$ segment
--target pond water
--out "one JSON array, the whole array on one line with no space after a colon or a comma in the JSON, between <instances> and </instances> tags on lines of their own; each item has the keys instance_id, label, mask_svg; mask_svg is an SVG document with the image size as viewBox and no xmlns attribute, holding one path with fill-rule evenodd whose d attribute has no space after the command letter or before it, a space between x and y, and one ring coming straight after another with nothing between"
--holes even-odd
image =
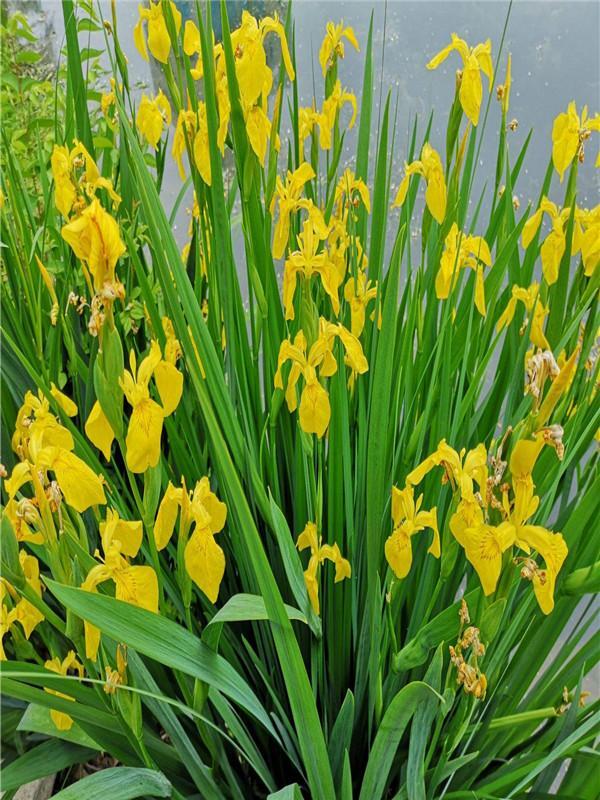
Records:
<instances>
[{"instance_id":1,"label":"pond water","mask_svg":"<svg viewBox=\"0 0 600 800\"><path fill-rule=\"evenodd\" d=\"M491 37L494 58L499 47L509 6L508 2L414 2L345 2L297 0L293 9L296 43L297 75L301 105L310 104L315 86L318 105L322 101L323 81L318 62L318 53L327 20L343 20L354 29L363 50L358 54L349 45L338 72L344 86L354 91L360 104L364 52L371 13L374 17L375 93L374 125L377 125L379 105L391 89L393 109L397 107L397 128L393 175L395 186L400 180L408 142L408 136L416 114L423 131L431 109L435 109L431 140L442 153L447 117L454 90L455 72L461 62L456 52L436 71L425 70L425 63L447 43L453 30L472 45ZM600 106L598 33L600 26L600 4L596 2L544 2L532 0L515 1L511 7L497 84L503 80L507 52L512 52L513 87L511 92L510 115L518 120L518 130L508 135L513 162L531 128L534 133L516 192L523 210L530 201L535 202L550 157L552 119L574 99L579 109L587 102L593 114ZM138 2L118 1L119 40L128 58L130 71L139 89L156 90L161 78L140 56L133 43L132 32L138 17ZM490 117L481 149L473 198L477 198L487 179L493 182L500 115L499 105L492 94ZM592 140L579 180L579 205L590 207L598 202L598 171L593 168L598 143ZM64 42L64 28L60 3L42 0L38 5L48 34L54 39L54 53L58 53ZM228 2L233 25L245 6L260 15L278 10L283 16L286 3L256 0L250 3ZM169 211L181 187L174 163L167 168L163 190L165 207ZM346 135L344 159L350 163L356 150L357 126ZM183 243L186 237L187 222L183 206L177 218L176 236ZM551 196L560 203L564 189L554 176ZM185 17L194 14L194 3L177 2ZM85 45L103 47L103 34L93 34ZM104 17L110 19L110 5L104 1L99 4ZM218 19L218 4L213 1L214 15ZM277 58L278 47L274 45L272 54Z\"/></svg>"}]
</instances>

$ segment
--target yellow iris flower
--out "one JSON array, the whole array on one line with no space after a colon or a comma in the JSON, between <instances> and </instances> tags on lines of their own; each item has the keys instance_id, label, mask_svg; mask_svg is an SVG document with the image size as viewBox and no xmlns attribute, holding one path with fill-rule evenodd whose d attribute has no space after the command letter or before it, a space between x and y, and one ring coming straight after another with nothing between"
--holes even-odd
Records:
<instances>
[{"instance_id":1,"label":"yellow iris flower","mask_svg":"<svg viewBox=\"0 0 600 800\"><path fill-rule=\"evenodd\" d=\"M167 63L171 48L171 42L163 12L161 1L155 3L150 0L149 7L138 6L139 18L134 28L133 35L135 45L144 60L149 61L148 48L154 58L163 64ZM171 0L169 3L176 31L178 35L181 27L182 17L175 3ZM147 22L147 34L143 24Z\"/></svg>"},{"instance_id":2,"label":"yellow iris flower","mask_svg":"<svg viewBox=\"0 0 600 800\"><path fill-rule=\"evenodd\" d=\"M422 176L425 180L427 185L425 196L426 205L434 219L440 224L442 223L446 212L447 193L442 162L440 157L436 150L427 143L423 145L420 159L405 165L405 174L400 185L392 207L398 207L404 203L408 189L410 177L417 174Z\"/></svg>"},{"instance_id":3,"label":"yellow iris flower","mask_svg":"<svg viewBox=\"0 0 600 800\"><path fill-rule=\"evenodd\" d=\"M172 148L172 154L178 166L181 179L185 181L185 171L183 163L183 156L187 149L187 143L191 144L194 162L203 180L207 185L211 185L212 177L205 102L199 101L196 113L190 110L179 112Z\"/></svg>"},{"instance_id":4,"label":"yellow iris flower","mask_svg":"<svg viewBox=\"0 0 600 800\"><path fill-rule=\"evenodd\" d=\"M108 509L106 519L100 526L102 549L104 554L103 563L93 566L80 588L95 593L99 584L109 580L114 581L116 598L158 614L158 580L153 568L145 565L130 565L126 557L135 558L141 545L143 534L142 521L126 521L121 519L116 511ZM100 630L84 620L86 656L95 662L100 642Z\"/></svg>"},{"instance_id":5,"label":"yellow iris flower","mask_svg":"<svg viewBox=\"0 0 600 800\"><path fill-rule=\"evenodd\" d=\"M307 342L302 330L297 334L293 343L288 338L281 343L278 359L278 365L274 380L275 388L283 389L282 367L288 360L292 362L285 393L288 410L292 413L297 409L297 398L296 387L300 377L304 377L304 387L301 394L299 416L301 428L307 433L315 433L319 438L323 436L329 424L331 411L328 393L319 381L319 377L324 378L330 377L337 372L337 362L333 353L333 344L337 336L344 346L347 362L353 371L363 375L368 369L368 364L358 339L340 324L332 324L321 318L319 337L307 353Z\"/></svg>"},{"instance_id":6,"label":"yellow iris flower","mask_svg":"<svg viewBox=\"0 0 600 800\"><path fill-rule=\"evenodd\" d=\"M350 169L346 169L340 178L336 187L334 198L334 203L336 207L336 216L342 217L342 209L345 202L353 207L357 207L361 200L368 214L370 211L370 194L368 188L362 179L356 177L354 173Z\"/></svg>"},{"instance_id":7,"label":"yellow iris flower","mask_svg":"<svg viewBox=\"0 0 600 800\"><path fill-rule=\"evenodd\" d=\"M439 532L437 522L437 510L434 506L430 511L421 510L423 495L419 496L415 503L413 486L409 484L402 490L392 486L392 509L393 531L385 543L385 554L387 561L397 578L401 579L407 577L412 564L412 551L411 536L427 528L433 530L433 540L428 550L435 558L439 558L441 553Z\"/></svg>"},{"instance_id":8,"label":"yellow iris flower","mask_svg":"<svg viewBox=\"0 0 600 800\"><path fill-rule=\"evenodd\" d=\"M136 117L136 124L139 131L154 150L157 149L163 130L171 125L171 108L167 98L160 89L154 100L143 93Z\"/></svg>"},{"instance_id":9,"label":"yellow iris flower","mask_svg":"<svg viewBox=\"0 0 600 800\"><path fill-rule=\"evenodd\" d=\"M14 468L10 478L4 482L9 499L13 499L21 487L28 482L33 482L38 502L47 503L40 481L40 472L44 484L47 480L47 472L52 471L66 503L81 513L91 506L106 503L102 477L95 474L87 464L73 453L74 443L71 433L59 423L58 419L50 412L47 399L41 395L36 397L28 391L18 415L16 429L12 441L13 448L21 460Z\"/></svg>"},{"instance_id":10,"label":"yellow iris flower","mask_svg":"<svg viewBox=\"0 0 600 800\"><path fill-rule=\"evenodd\" d=\"M527 288L523 288L516 285L512 287L510 300L506 308L499 318L495 329L499 332L511 323L517 307L518 302L523 302L528 315L533 312L530 335L531 341L534 345L544 350L549 350L550 346L544 334L544 323L550 309L544 305L539 295L539 284L533 283ZM528 320L526 319L521 330L521 334L528 324Z\"/></svg>"},{"instance_id":11,"label":"yellow iris flower","mask_svg":"<svg viewBox=\"0 0 600 800\"><path fill-rule=\"evenodd\" d=\"M187 573L213 604L217 601L220 586L224 573L226 564L224 552L215 541L215 535L223 529L227 515L227 506L211 491L208 477L203 477L196 485L190 498L183 481L180 488L174 486L170 481L159 507L154 527L154 533L157 549L162 550L169 542L172 536L179 512L181 508L180 535L187 539L184 552L184 560ZM188 540L189 530L194 526L192 533Z\"/></svg>"},{"instance_id":12,"label":"yellow iris flower","mask_svg":"<svg viewBox=\"0 0 600 800\"><path fill-rule=\"evenodd\" d=\"M560 114L554 120L552 132L552 157L554 166L558 173L562 183L566 171L577 155L583 161L583 150L584 142L589 138L591 131L600 131L600 114L596 114L593 118L588 118L588 107L584 106L580 117L577 112L576 102L572 101L568 106L567 111Z\"/></svg>"},{"instance_id":13,"label":"yellow iris flower","mask_svg":"<svg viewBox=\"0 0 600 800\"><path fill-rule=\"evenodd\" d=\"M477 309L482 316L486 316L483 270L484 266L491 266L492 259L488 244L483 237L467 235L461 232L454 222L445 240L445 245L435 283L435 288L438 299L446 299L457 283L460 270L464 268L470 268L476 271L475 295L474 300Z\"/></svg>"},{"instance_id":14,"label":"yellow iris flower","mask_svg":"<svg viewBox=\"0 0 600 800\"><path fill-rule=\"evenodd\" d=\"M44 620L44 615L27 599L19 596L18 590L4 578L0 578L0 601L2 605L0 623L0 660L5 660L6 656L2 644L2 639L13 623L19 622L22 627L25 636L28 641L31 634L40 622ZM39 563L37 558L22 549L19 553L20 566L27 583L40 598L42 594L42 585L40 579ZM16 605L9 611L3 602L6 593L11 596Z\"/></svg>"},{"instance_id":15,"label":"yellow iris flower","mask_svg":"<svg viewBox=\"0 0 600 800\"><path fill-rule=\"evenodd\" d=\"M543 242L540 250L543 274L548 285L554 284L558 278L560 264L566 248L566 230L571 209L565 208L559 211L555 203L544 196L537 211L532 215L523 228L522 235L522 243L524 248L528 248L540 226L544 212L549 216L552 224L552 229Z\"/></svg>"},{"instance_id":16,"label":"yellow iris flower","mask_svg":"<svg viewBox=\"0 0 600 800\"><path fill-rule=\"evenodd\" d=\"M119 204L121 199L114 189L111 181L101 175L95 162L85 147L81 142L75 141L74 147L70 150L65 146L54 145L51 157L51 169L54 182L54 189L55 205L64 218L68 218L72 211L79 212L86 204L88 198L93 198L97 190L106 190L116 208Z\"/></svg>"},{"instance_id":17,"label":"yellow iris flower","mask_svg":"<svg viewBox=\"0 0 600 800\"><path fill-rule=\"evenodd\" d=\"M319 275L324 289L331 300L332 307L335 315L339 314L339 299L338 294L341 280L335 266L329 258L327 249L323 248L318 254L320 240L314 230L311 219L305 221L302 233L298 235L299 249L289 255L285 262L283 281L283 301L286 320L293 320L295 315L293 301L298 277L301 276L309 282L313 275Z\"/></svg>"},{"instance_id":18,"label":"yellow iris flower","mask_svg":"<svg viewBox=\"0 0 600 800\"><path fill-rule=\"evenodd\" d=\"M352 109L352 115L346 129L350 129L354 126L357 114L357 106L355 94L342 89L341 81L337 80L330 94L324 102L321 114L318 116L317 120L319 127L319 143L321 148L325 150L331 149L332 143L332 133L336 120L344 105L349 104Z\"/></svg>"},{"instance_id":19,"label":"yellow iris flower","mask_svg":"<svg viewBox=\"0 0 600 800\"><path fill-rule=\"evenodd\" d=\"M290 227L290 217L293 212L303 209L308 212L308 216L321 239L327 238L328 229L324 221L322 213L310 200L301 197L304 185L316 176L314 170L307 162L303 162L294 172L288 171L285 182L277 175L275 191L271 200L270 213L274 214L276 204L278 213L273 240L273 256L278 259L283 256L288 243Z\"/></svg>"},{"instance_id":20,"label":"yellow iris flower","mask_svg":"<svg viewBox=\"0 0 600 800\"><path fill-rule=\"evenodd\" d=\"M343 21L336 25L331 21L326 24L326 33L320 48L319 57L319 62L321 66L323 76L325 76L328 70L336 63L338 58L344 58L345 49L343 39L345 39L354 47L357 52L361 51L353 28L348 26L344 27Z\"/></svg>"},{"instance_id":21,"label":"yellow iris flower","mask_svg":"<svg viewBox=\"0 0 600 800\"><path fill-rule=\"evenodd\" d=\"M342 557L341 552L337 543L333 545L323 544L321 537L318 533L316 523L308 522L303 530L299 535L297 541L297 547L299 551L310 549L310 557L308 566L304 573L304 577L307 590L314 612L318 615L320 611L319 590L319 568L327 559L335 565L335 583L341 582L344 578L351 578L351 566L348 560Z\"/></svg>"},{"instance_id":22,"label":"yellow iris flower","mask_svg":"<svg viewBox=\"0 0 600 800\"><path fill-rule=\"evenodd\" d=\"M93 289L108 300L121 292L115 276L116 263L126 250L125 246L121 238L118 223L100 204L97 198L94 198L88 207L76 218L62 227L61 235L73 250L77 258L83 261L93 279Z\"/></svg>"},{"instance_id":23,"label":"yellow iris flower","mask_svg":"<svg viewBox=\"0 0 600 800\"><path fill-rule=\"evenodd\" d=\"M365 323L366 309L370 302L376 299L377 295L377 283L368 280L364 270L359 270L356 278L349 277L344 287L344 297L350 306L351 316L351 333L358 338L362 333Z\"/></svg>"},{"instance_id":24,"label":"yellow iris flower","mask_svg":"<svg viewBox=\"0 0 600 800\"><path fill-rule=\"evenodd\" d=\"M467 43L452 32L450 43L428 62L427 69L434 70L454 51L458 51L463 63L463 67L460 78L459 99L464 112L473 125L477 127L482 101L483 92L480 72L484 73L488 79L490 90L492 85L493 75L493 66L491 54L491 43L490 39L470 49Z\"/></svg>"},{"instance_id":25,"label":"yellow iris flower","mask_svg":"<svg viewBox=\"0 0 600 800\"><path fill-rule=\"evenodd\" d=\"M572 247L573 254L581 253L585 277L591 277L600 262L600 204L590 210L577 208L575 212L575 223Z\"/></svg>"},{"instance_id":26,"label":"yellow iris flower","mask_svg":"<svg viewBox=\"0 0 600 800\"><path fill-rule=\"evenodd\" d=\"M77 660L75 652L70 650L62 661L57 657L46 661L44 665L46 669L63 676L66 676L70 670L76 672L80 678L84 676L84 666ZM63 731L67 731L71 729L74 720L67 713L51 709L50 715L57 729ZM61 698L75 702L75 698L58 691L46 688L45 691Z\"/></svg>"},{"instance_id":27,"label":"yellow iris flower","mask_svg":"<svg viewBox=\"0 0 600 800\"><path fill-rule=\"evenodd\" d=\"M125 370L120 384L128 401L133 409L128 428L126 443L127 450L126 461L128 469L135 473L145 472L148 468L156 466L160 458L160 442L164 418L173 413L180 401L182 390L182 380L175 381L173 368L160 363L163 361L160 348L157 342L153 340L149 354L140 364L138 370L134 351L130 352L130 371ZM149 383L153 375L161 401L160 405L149 396Z\"/></svg>"}]
</instances>

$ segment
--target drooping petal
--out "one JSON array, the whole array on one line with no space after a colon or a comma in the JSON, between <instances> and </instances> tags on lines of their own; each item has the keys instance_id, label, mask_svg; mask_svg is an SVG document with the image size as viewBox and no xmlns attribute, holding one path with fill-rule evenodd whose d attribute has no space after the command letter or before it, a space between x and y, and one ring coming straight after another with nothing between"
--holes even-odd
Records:
<instances>
[{"instance_id":1,"label":"drooping petal","mask_svg":"<svg viewBox=\"0 0 600 800\"><path fill-rule=\"evenodd\" d=\"M402 579L408 575L412 564L412 547L409 535L400 527L395 529L391 536L385 541L385 554L387 561L397 578Z\"/></svg>"},{"instance_id":2,"label":"drooping petal","mask_svg":"<svg viewBox=\"0 0 600 800\"><path fill-rule=\"evenodd\" d=\"M306 385L302 393L300 404L299 413L300 424L303 430L307 433L314 433L320 438L323 436L329 424L331 412L329 398L327 391L316 381Z\"/></svg>"},{"instance_id":3,"label":"drooping petal","mask_svg":"<svg viewBox=\"0 0 600 800\"><path fill-rule=\"evenodd\" d=\"M156 367L154 373L154 378L160 397L165 417L173 413L179 405L183 390L183 375L174 364L161 359Z\"/></svg>"},{"instance_id":4,"label":"drooping petal","mask_svg":"<svg viewBox=\"0 0 600 800\"><path fill-rule=\"evenodd\" d=\"M154 401L148 398L138 403L133 410L130 421L126 441L127 452L126 459L128 469L135 474L145 472L148 468L156 466L160 458L160 444L164 415L163 409Z\"/></svg>"},{"instance_id":5,"label":"drooping petal","mask_svg":"<svg viewBox=\"0 0 600 800\"><path fill-rule=\"evenodd\" d=\"M170 481L162 499L159 507L154 526L154 536L157 549L159 551L165 548L171 539L177 518L182 497L182 488L176 488Z\"/></svg>"},{"instance_id":6,"label":"drooping petal","mask_svg":"<svg viewBox=\"0 0 600 800\"><path fill-rule=\"evenodd\" d=\"M91 506L105 504L106 500L101 476L97 475L85 462L73 453L61 448L48 448L40 454L40 461L53 471L61 491L67 504L71 506L81 514Z\"/></svg>"},{"instance_id":7,"label":"drooping petal","mask_svg":"<svg viewBox=\"0 0 600 800\"><path fill-rule=\"evenodd\" d=\"M156 574L153 568L149 566L139 566L135 565L118 570L113 575L115 583L115 597L119 599L158 614L158 583Z\"/></svg>"},{"instance_id":8,"label":"drooping petal","mask_svg":"<svg viewBox=\"0 0 600 800\"><path fill-rule=\"evenodd\" d=\"M86 421L84 430L88 438L102 453L106 461L110 461L112 444L114 440L114 433L107 418L102 410L99 401L96 401L93 406Z\"/></svg>"},{"instance_id":9,"label":"drooping petal","mask_svg":"<svg viewBox=\"0 0 600 800\"><path fill-rule=\"evenodd\" d=\"M211 602L215 603L218 597L219 590L225 569L225 557L222 549L215 541L214 537L208 528L196 528L185 547L184 556L186 569L189 575L196 584L206 595Z\"/></svg>"}]
</instances>

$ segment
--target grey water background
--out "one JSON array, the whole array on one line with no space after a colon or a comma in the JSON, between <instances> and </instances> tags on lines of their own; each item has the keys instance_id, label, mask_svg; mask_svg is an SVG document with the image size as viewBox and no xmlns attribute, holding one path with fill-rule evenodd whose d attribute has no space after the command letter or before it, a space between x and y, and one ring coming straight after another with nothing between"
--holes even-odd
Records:
<instances>
[{"instance_id":1,"label":"grey water background","mask_svg":"<svg viewBox=\"0 0 600 800\"><path fill-rule=\"evenodd\" d=\"M426 62L449 42L452 31L472 45L491 37L493 58L498 52L509 7L507 0L478 1L383 0L323 0L296 0L292 6L300 105L310 105L314 94L318 107L322 103L324 83L317 57L327 21L341 21L353 27L362 49L358 54L347 42L345 59L339 62L339 76L344 87L355 92L360 106L365 51L371 13L373 17L374 93L373 128L376 132L381 109L389 89L396 120L396 135L392 174L392 193L401 180L410 133L416 115L421 135L433 108L432 143L443 155L447 117L454 93L455 73L462 63L455 52L435 72L425 69ZM490 206L495 171L500 111L494 88L504 80L507 53L512 53L512 86L509 117L518 120L518 130L507 135L513 164L530 129L533 135L515 193L523 214L529 202L535 203L550 158L552 122L575 99L579 111L587 103L592 114L600 108L600 53L599 49L600 5L597 1L517 0L512 4L496 81L493 87L488 122L480 152L472 197L473 206L484 190L483 219ZM162 83L158 65L145 63L133 44L133 28L138 18L138 0L117 0L119 40L129 62L130 75L140 97L143 91L154 93ZM588 142L585 164L580 167L578 205L591 208L598 202L600 183L594 163L598 150L598 137ZM61 4L55 0L33 3L58 56L65 41ZM227 1L232 27L236 25L244 8L259 16L276 11L285 17L287 3L271 0ZM175 166L169 156L162 191L163 204L169 213L182 186ZM185 244L190 197L186 197L175 219L174 232L180 245ZM353 166L358 125L346 133L341 166ZM103 33L80 34L81 46L104 47ZM270 64L278 65L280 49L274 35L267 38ZM233 232L241 273L245 273L241 232ZM554 173L550 195L560 206L564 191ZM185 20L195 14L194 2L176 2ZM283 155L290 130L284 117L281 134ZM104 18L110 19L110 3L103 0L98 5ZM219 4L212 0L215 28L219 31ZM230 160L225 159L225 174L231 180ZM342 128L349 118L348 108L342 113ZM373 159L369 169L372 180L374 168Z\"/></svg>"}]
</instances>

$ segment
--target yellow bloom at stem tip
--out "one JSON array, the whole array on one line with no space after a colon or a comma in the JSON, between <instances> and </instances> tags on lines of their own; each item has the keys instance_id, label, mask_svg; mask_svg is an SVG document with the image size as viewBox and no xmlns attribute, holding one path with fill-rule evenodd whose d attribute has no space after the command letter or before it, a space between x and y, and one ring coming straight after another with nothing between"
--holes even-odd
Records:
<instances>
[{"instance_id":1,"label":"yellow bloom at stem tip","mask_svg":"<svg viewBox=\"0 0 600 800\"><path fill-rule=\"evenodd\" d=\"M289 255L285 263L283 281L283 301L286 320L293 320L295 315L293 302L298 276L309 282L313 275L319 275L323 287L330 299L333 311L336 316L339 312L339 288L341 281L338 271L329 258L327 248L323 247L319 253L320 241L314 229L312 222L309 218L304 224L302 233L298 235L299 249Z\"/></svg>"},{"instance_id":2,"label":"yellow bloom at stem tip","mask_svg":"<svg viewBox=\"0 0 600 800\"><path fill-rule=\"evenodd\" d=\"M13 499L24 484L33 482L37 502L43 504L48 502L43 489L51 483L47 472L53 472L56 483L65 502L77 511L81 513L91 506L106 503L102 477L98 475L81 459L73 453L74 441L71 434L50 411L47 399L41 394L37 397L28 391L17 417L16 429L12 441L12 445L20 460L4 485L9 499Z\"/></svg>"},{"instance_id":3,"label":"yellow bloom at stem tip","mask_svg":"<svg viewBox=\"0 0 600 800\"><path fill-rule=\"evenodd\" d=\"M453 33L449 44L428 62L427 69L435 69L454 51L458 51L463 63L463 68L460 74L459 99L464 112L475 127L478 123L483 93L480 71L484 73L488 79L490 92L493 78L493 66L491 54L491 43L489 39L470 49L466 42Z\"/></svg>"},{"instance_id":4,"label":"yellow bloom at stem tip","mask_svg":"<svg viewBox=\"0 0 600 800\"><path fill-rule=\"evenodd\" d=\"M496 330L500 331L511 323L519 302L524 304L526 312L530 315L533 311L533 318L531 322L530 337L532 344L544 350L549 350L550 346L544 334L544 323L550 309L544 305L539 295L539 284L533 283L527 288L514 285L511 290L511 297L506 308L497 321ZM519 333L523 333L529 323L529 319L526 317Z\"/></svg>"},{"instance_id":5,"label":"yellow bloom at stem tip","mask_svg":"<svg viewBox=\"0 0 600 800\"><path fill-rule=\"evenodd\" d=\"M142 543L143 530L141 521L126 521L121 519L116 511L108 509L105 521L99 525L103 555L102 563L93 566L80 588L95 593L99 584L109 580L114 581L116 598L156 613L158 612L158 580L153 568L146 565L130 565L126 557L135 558ZM100 641L100 630L90 623L84 620L86 656L95 662Z\"/></svg>"},{"instance_id":6,"label":"yellow bloom at stem tip","mask_svg":"<svg viewBox=\"0 0 600 800\"><path fill-rule=\"evenodd\" d=\"M71 247L78 259L82 260L92 276L94 291L102 295L104 300L110 300L124 295L123 286L116 280L115 271L118 260L125 253L126 249L121 237L118 223L101 205L96 197L79 216L63 226L61 232L62 237Z\"/></svg>"},{"instance_id":7,"label":"yellow bloom at stem tip","mask_svg":"<svg viewBox=\"0 0 600 800\"><path fill-rule=\"evenodd\" d=\"M393 207L401 206L405 200L408 189L410 177L416 174L421 175L425 180L427 185L425 197L427 207L435 220L441 225L445 216L447 195L443 167L440 156L429 144L425 143L422 148L421 159L405 165L405 174L393 203Z\"/></svg>"},{"instance_id":8,"label":"yellow bloom at stem tip","mask_svg":"<svg viewBox=\"0 0 600 800\"><path fill-rule=\"evenodd\" d=\"M430 511L421 510L423 495L419 496L415 503L413 486L409 484L402 490L392 487L392 509L393 531L385 543L385 554L387 561L397 578L401 579L407 577L412 564L412 551L411 536L427 528L433 530L433 539L428 551L436 558L440 558L440 540L437 522L437 510L434 506Z\"/></svg>"},{"instance_id":9,"label":"yellow bloom at stem tip","mask_svg":"<svg viewBox=\"0 0 600 800\"><path fill-rule=\"evenodd\" d=\"M307 433L314 433L320 438L324 435L330 422L331 410L328 393L318 378L329 378L337 372L337 362L332 350L337 336L341 341L346 353L345 361L355 373L362 374L368 370L368 364L358 339L340 324L332 324L321 318L319 336L308 352L306 339L302 330L297 334L293 343L288 338L281 343L274 383L276 389L284 389L282 368L288 361L292 362L285 391L285 396L289 412L293 413L297 407L297 394L296 387L301 376L304 380L304 387L301 393L299 412L300 427Z\"/></svg>"},{"instance_id":10,"label":"yellow bloom at stem tip","mask_svg":"<svg viewBox=\"0 0 600 800\"><path fill-rule=\"evenodd\" d=\"M135 473L145 472L148 468L156 466L160 458L160 442L164 418L173 413L180 401L182 390L182 380L175 376L174 364L169 367L169 362L164 362L158 342L154 340L151 345L150 352L141 362L138 370L134 351L130 352L130 371L125 370L120 381L125 396L133 409L128 428L126 443L127 450L126 461L128 469ZM149 384L153 375L161 401L161 405L150 397Z\"/></svg>"},{"instance_id":11,"label":"yellow bloom at stem tip","mask_svg":"<svg viewBox=\"0 0 600 800\"><path fill-rule=\"evenodd\" d=\"M524 225L522 233L522 243L524 248L528 248L539 228L544 213L548 215L551 221L552 229L542 244L540 251L543 275L548 285L554 284L558 278L560 264L566 248L566 229L571 212L571 208L565 208L560 211L556 205L546 197L543 197L539 208Z\"/></svg>"},{"instance_id":12,"label":"yellow bloom at stem tip","mask_svg":"<svg viewBox=\"0 0 600 800\"><path fill-rule=\"evenodd\" d=\"M491 266L492 259L488 244L483 237L467 235L461 232L454 222L445 240L445 245L435 283L435 288L438 299L446 299L457 283L460 270L466 268L474 269L476 276L474 301L477 309L482 316L486 316L483 270L484 266Z\"/></svg>"},{"instance_id":13,"label":"yellow bloom at stem tip","mask_svg":"<svg viewBox=\"0 0 600 800\"><path fill-rule=\"evenodd\" d=\"M326 24L326 33L320 48L319 57L319 61L324 77L326 74L327 70L335 64L338 58L344 58L345 49L343 39L345 39L359 52L360 48L353 29L348 26L344 27L343 21L336 25L331 21Z\"/></svg>"},{"instance_id":14,"label":"yellow bloom at stem tip","mask_svg":"<svg viewBox=\"0 0 600 800\"><path fill-rule=\"evenodd\" d=\"M168 32L167 23L164 16L162 2L159 1L155 3L150 0L149 7L138 5L139 18L134 28L133 35L135 45L144 60L149 61L148 48L155 59L164 64L168 61L171 48L171 40ZM169 5L175 27L176 33L179 34L182 20L182 16L175 3L170 0ZM144 22L148 26L145 30Z\"/></svg>"},{"instance_id":15,"label":"yellow bloom at stem tip","mask_svg":"<svg viewBox=\"0 0 600 800\"><path fill-rule=\"evenodd\" d=\"M4 578L0 578L0 660L6 660L6 655L3 648L2 639L8 632L11 625L17 622L21 625L25 638L29 639L34 629L44 620L44 616L33 603L20 595L18 590ZM20 566L28 586L41 598L42 594L42 587L38 559L24 550L19 550L19 557ZM4 603L5 597L10 597L14 603L14 607L10 611Z\"/></svg>"},{"instance_id":16,"label":"yellow bloom at stem tip","mask_svg":"<svg viewBox=\"0 0 600 800\"><path fill-rule=\"evenodd\" d=\"M275 191L271 200L270 213L274 215L276 204L278 213L273 240L273 256L281 259L288 243L290 228L290 217L292 213L300 209L306 210L319 234L319 238L324 239L328 231L320 211L310 200L302 197L303 188L307 182L315 177L315 173L309 162L303 162L294 172L288 171L284 184L280 176L277 176Z\"/></svg>"},{"instance_id":17,"label":"yellow bloom at stem tip","mask_svg":"<svg viewBox=\"0 0 600 800\"><path fill-rule=\"evenodd\" d=\"M310 601L314 611L318 616L320 612L319 589L319 567L328 560L335 565L335 584L351 576L351 566L348 560L343 558L337 542L333 545L323 544L321 537L318 533L316 523L308 522L303 530L299 535L297 541L297 547L299 551L310 549L310 557L308 566L304 573L305 582Z\"/></svg>"},{"instance_id":18,"label":"yellow bloom at stem tip","mask_svg":"<svg viewBox=\"0 0 600 800\"><path fill-rule=\"evenodd\" d=\"M160 504L154 526L154 534L156 545L159 551L165 548L170 541L180 512L180 536L185 539L184 560L187 573L212 603L216 603L226 564L224 552L215 540L215 535L224 528L227 516L227 508L211 489L208 477L203 477L196 485L190 497L183 481L181 487L175 487L170 481Z\"/></svg>"},{"instance_id":19,"label":"yellow bloom at stem tip","mask_svg":"<svg viewBox=\"0 0 600 800\"><path fill-rule=\"evenodd\" d=\"M593 118L588 118L588 107L584 106L580 117L577 111L576 103L572 101L568 106L567 111L560 114L554 120L552 132L552 157L554 166L557 171L562 183L566 171L576 156L582 161L584 156L584 143L589 138L592 131L600 131L600 114L596 113Z\"/></svg>"},{"instance_id":20,"label":"yellow bloom at stem tip","mask_svg":"<svg viewBox=\"0 0 600 800\"><path fill-rule=\"evenodd\" d=\"M153 100L143 93L136 117L136 124L139 131L154 150L156 150L164 128L168 128L171 123L171 108L168 100L161 89Z\"/></svg>"},{"instance_id":21,"label":"yellow bloom at stem tip","mask_svg":"<svg viewBox=\"0 0 600 800\"><path fill-rule=\"evenodd\" d=\"M58 656L45 662L44 667L48 670L62 676L66 676L69 671L73 671L81 678L84 673L84 667L78 660L74 651L70 650L62 661ZM73 720L71 716L63 712L51 708L50 715L54 723L58 730L65 731L70 730L73 724ZM45 691L61 698L75 702L75 698L58 691L46 688Z\"/></svg>"}]
</instances>

